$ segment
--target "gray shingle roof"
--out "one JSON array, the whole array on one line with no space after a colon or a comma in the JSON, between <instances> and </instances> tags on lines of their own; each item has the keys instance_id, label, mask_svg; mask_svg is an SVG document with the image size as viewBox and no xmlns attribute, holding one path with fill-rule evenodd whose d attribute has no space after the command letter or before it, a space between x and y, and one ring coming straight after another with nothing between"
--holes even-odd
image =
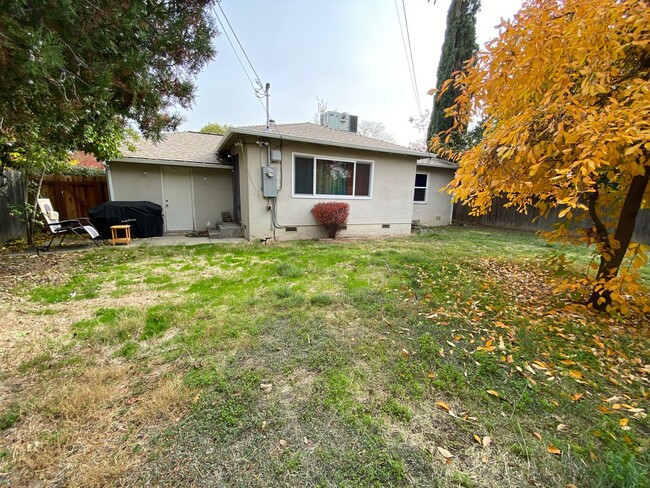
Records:
<instances>
[{"instance_id":1,"label":"gray shingle roof","mask_svg":"<svg viewBox=\"0 0 650 488\"><path fill-rule=\"evenodd\" d=\"M418 151L400 145L365 137L355 133L338 130L310 123L295 123L293 124L275 124L271 126L270 131L266 131L266 127L262 125L231 127L219 146L220 150L224 149L233 135L238 134L245 134L287 139L296 141L316 143L334 146L414 156L422 158L430 154Z\"/></svg>"},{"instance_id":2,"label":"gray shingle roof","mask_svg":"<svg viewBox=\"0 0 650 488\"><path fill-rule=\"evenodd\" d=\"M169 161L209 163L216 163L220 162L217 157L217 147L224 136L213 134L207 134L196 132L179 132L164 134L160 142L156 143L142 138L134 143L135 151L131 151L126 147L122 148L122 159L127 158L145 159Z\"/></svg>"}]
</instances>

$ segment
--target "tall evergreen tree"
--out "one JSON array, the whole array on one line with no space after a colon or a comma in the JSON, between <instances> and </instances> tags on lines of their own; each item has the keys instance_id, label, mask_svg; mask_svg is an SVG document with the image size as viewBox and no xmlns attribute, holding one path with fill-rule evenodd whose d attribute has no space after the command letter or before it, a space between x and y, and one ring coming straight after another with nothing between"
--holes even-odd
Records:
<instances>
[{"instance_id":1,"label":"tall evergreen tree","mask_svg":"<svg viewBox=\"0 0 650 488\"><path fill-rule=\"evenodd\" d=\"M462 70L464 64L474 53L478 48L476 40L476 15L480 7L480 0L452 0L447 16L447 22L445 36L437 72L436 88L440 89L445 81L451 77L452 73ZM445 116L444 111L453 104L460 91L451 86L440 98L435 97L431 118L427 134L427 140L434 135L451 128L453 124L453 118ZM450 146L458 146L461 142L462 134L453 133L450 140Z\"/></svg>"}]
</instances>

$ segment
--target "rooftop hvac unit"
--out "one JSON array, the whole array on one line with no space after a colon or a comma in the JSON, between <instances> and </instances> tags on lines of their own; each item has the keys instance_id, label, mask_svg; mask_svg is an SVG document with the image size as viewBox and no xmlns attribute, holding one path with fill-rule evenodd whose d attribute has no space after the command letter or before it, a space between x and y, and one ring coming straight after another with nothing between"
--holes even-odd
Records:
<instances>
[{"instance_id":1,"label":"rooftop hvac unit","mask_svg":"<svg viewBox=\"0 0 650 488\"><path fill-rule=\"evenodd\" d=\"M356 132L357 128L357 123L358 117L344 113L332 111L328 111L321 114L320 121L323 126L342 131Z\"/></svg>"}]
</instances>

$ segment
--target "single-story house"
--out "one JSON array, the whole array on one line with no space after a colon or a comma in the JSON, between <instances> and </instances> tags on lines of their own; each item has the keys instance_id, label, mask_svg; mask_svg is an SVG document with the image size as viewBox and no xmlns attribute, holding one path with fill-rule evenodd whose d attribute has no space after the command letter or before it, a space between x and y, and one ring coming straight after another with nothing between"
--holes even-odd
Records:
<instances>
[{"instance_id":1,"label":"single-story house","mask_svg":"<svg viewBox=\"0 0 650 488\"><path fill-rule=\"evenodd\" d=\"M124 150L123 156L108 163L109 192L112 200L147 200L160 204L163 208L166 231L203 230L225 220L239 224L245 237L251 241L274 236L281 240L325 237L325 233L312 216L311 209L317 202L340 201L350 204L350 217L341 236L409 235L414 219L422 225L448 225L451 219L451 201L449 195L438 191L453 178L455 166L432 155L390 143L365 137L355 133L309 123L272 125L268 130L265 126L232 127L223 135L186 132L166 134L158 144L143 140L136 142L134 151Z\"/></svg>"}]
</instances>

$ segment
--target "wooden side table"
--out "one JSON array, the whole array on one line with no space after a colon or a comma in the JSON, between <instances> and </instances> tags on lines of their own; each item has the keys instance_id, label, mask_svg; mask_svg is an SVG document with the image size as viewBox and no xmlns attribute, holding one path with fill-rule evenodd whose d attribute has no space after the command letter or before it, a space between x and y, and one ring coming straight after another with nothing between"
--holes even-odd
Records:
<instances>
[{"instance_id":1,"label":"wooden side table","mask_svg":"<svg viewBox=\"0 0 650 488\"><path fill-rule=\"evenodd\" d=\"M123 244L128 245L131 241L130 225L116 225L112 226L111 225L112 245L115 246L117 244ZM118 231L124 231L124 235L121 237L118 236Z\"/></svg>"}]
</instances>

